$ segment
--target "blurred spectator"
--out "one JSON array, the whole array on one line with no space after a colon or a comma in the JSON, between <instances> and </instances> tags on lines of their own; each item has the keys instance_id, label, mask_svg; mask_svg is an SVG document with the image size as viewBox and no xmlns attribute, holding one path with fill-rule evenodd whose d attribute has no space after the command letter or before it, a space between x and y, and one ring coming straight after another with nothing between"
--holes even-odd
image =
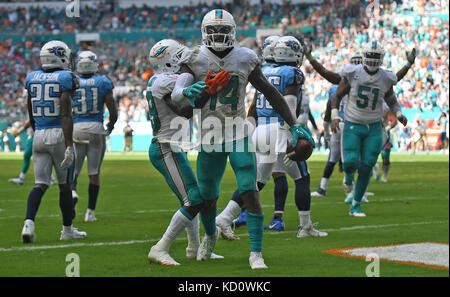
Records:
<instances>
[{"instance_id":1,"label":"blurred spectator","mask_svg":"<svg viewBox=\"0 0 450 297\"><path fill-rule=\"evenodd\" d=\"M128 122L127 120L126 125L123 130L124 136L124 152L130 151L128 152L133 152L133 143L132 145L133 130L129 124L129 120Z\"/></svg>"},{"instance_id":2,"label":"blurred spectator","mask_svg":"<svg viewBox=\"0 0 450 297\"><path fill-rule=\"evenodd\" d=\"M437 122L440 128L440 133L441 149L444 154L446 149L447 151L448 149L448 135L447 137L448 130L447 132L448 126L448 122L447 115L445 111L443 111Z\"/></svg>"}]
</instances>

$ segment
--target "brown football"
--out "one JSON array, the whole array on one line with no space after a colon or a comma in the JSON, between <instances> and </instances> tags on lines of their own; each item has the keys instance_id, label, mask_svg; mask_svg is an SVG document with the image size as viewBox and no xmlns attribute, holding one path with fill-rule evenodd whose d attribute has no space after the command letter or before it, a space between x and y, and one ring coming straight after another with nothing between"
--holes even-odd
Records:
<instances>
[{"instance_id":1,"label":"brown football","mask_svg":"<svg viewBox=\"0 0 450 297\"><path fill-rule=\"evenodd\" d=\"M297 142L294 155L289 156L291 159L298 162L305 161L311 156L313 151L313 147L309 141L305 139L301 138L297 141ZM293 146L289 142L286 152L289 155L294 152Z\"/></svg>"}]
</instances>

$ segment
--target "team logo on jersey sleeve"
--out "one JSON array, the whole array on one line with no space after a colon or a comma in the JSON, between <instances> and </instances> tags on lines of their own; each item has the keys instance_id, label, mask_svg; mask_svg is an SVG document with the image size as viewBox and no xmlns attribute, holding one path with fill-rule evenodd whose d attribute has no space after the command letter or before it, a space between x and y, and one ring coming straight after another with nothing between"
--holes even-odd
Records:
<instances>
[{"instance_id":1,"label":"team logo on jersey sleeve","mask_svg":"<svg viewBox=\"0 0 450 297\"><path fill-rule=\"evenodd\" d=\"M64 48L62 47L56 46L58 47L49 48L48 50L49 52L54 54L58 57L62 57L64 56L66 52Z\"/></svg>"}]
</instances>

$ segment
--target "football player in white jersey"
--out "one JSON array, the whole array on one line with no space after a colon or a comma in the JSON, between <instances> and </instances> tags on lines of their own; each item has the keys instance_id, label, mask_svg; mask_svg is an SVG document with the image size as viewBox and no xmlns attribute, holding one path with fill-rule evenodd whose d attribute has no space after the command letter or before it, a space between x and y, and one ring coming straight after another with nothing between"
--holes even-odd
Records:
<instances>
[{"instance_id":1,"label":"football player in white jersey","mask_svg":"<svg viewBox=\"0 0 450 297\"><path fill-rule=\"evenodd\" d=\"M353 216L361 217L365 216L360 207L361 200L367 188L373 167L376 163L377 159L382 147L382 99L384 99L396 117L404 126L408 121L403 114L394 94L393 87L397 82L397 76L390 71L381 68L384 56L384 50L377 41L372 41L365 46L363 52L363 64L357 65L346 65L342 72L342 79L331 103L332 132L338 131L340 122L339 109L340 101L348 93L348 99L344 109L345 119L344 128L342 129L343 169L349 174L353 174L357 169L359 174L355 186L352 204L349 214ZM346 185L351 186L346 180Z\"/></svg>"},{"instance_id":2,"label":"football player in white jersey","mask_svg":"<svg viewBox=\"0 0 450 297\"><path fill-rule=\"evenodd\" d=\"M196 101L188 86L193 82L201 80L209 74L213 76L225 69L231 76L230 81L227 86L219 90L201 110L201 119L200 123L202 130L201 145L197 161L197 171L200 193L203 198L209 202L209 206L201 210L201 217L205 227L206 235L201 244L197 257L198 261L209 259L219 235L215 220L217 210L216 203L220 193L220 184L229 158L237 179L238 187L247 209L247 225L250 235L251 249L249 262L252 269L267 268L262 257L263 223L263 214L256 185L256 163L254 149L248 136L251 129L245 122L246 118L244 102L246 87L249 82L268 99L272 106L286 122L292 135L294 147L300 137L307 139L311 137L310 133L297 124L294 117L280 92L271 84L267 80L261 70L258 57L252 50L235 45L236 26L232 15L223 9L215 9L205 15L202 22L202 44L199 49L187 53L182 60L181 74L172 93L172 98L185 97L192 101Z\"/></svg>"},{"instance_id":3,"label":"football player in white jersey","mask_svg":"<svg viewBox=\"0 0 450 297\"><path fill-rule=\"evenodd\" d=\"M181 206L179 210L174 214L166 232L158 243L151 247L148 256L149 263L158 263L164 265L180 265L169 254L170 245L185 228L188 236L188 245L186 249L186 258L191 259L196 259L198 249L200 245L198 213L202 207L204 202L199 191L196 177L187 158L186 151L190 146L190 128L188 119L192 117L192 108L186 100L176 101L171 101L171 94L177 80L179 67L178 62L183 53L187 48L175 40L165 39L155 44L150 51L149 60L156 72L149 80L146 93L149 109L149 113L154 136L149 151L150 160L153 165L164 177L168 185L178 198ZM223 86L229 81L229 76L224 72L219 76L215 77L214 83ZM203 80L201 83L196 83L191 89L199 94L205 87ZM211 258L224 258L217 255L212 254ZM213 87L211 81L209 86Z\"/></svg>"}]
</instances>

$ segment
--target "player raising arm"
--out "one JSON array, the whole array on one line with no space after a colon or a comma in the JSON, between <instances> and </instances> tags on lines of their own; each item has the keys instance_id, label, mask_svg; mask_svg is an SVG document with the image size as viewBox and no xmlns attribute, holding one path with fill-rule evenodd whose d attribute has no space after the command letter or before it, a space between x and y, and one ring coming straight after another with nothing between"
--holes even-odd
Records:
<instances>
[{"instance_id":1,"label":"player raising arm","mask_svg":"<svg viewBox=\"0 0 450 297\"><path fill-rule=\"evenodd\" d=\"M397 77L391 72L380 67L383 61L384 50L377 41L373 41L363 49L363 65L347 65L343 71L343 78L331 102L331 116L333 132L337 132L339 128L340 117L338 108L343 97L348 94L348 100L344 109L345 119L342 138L343 154L343 168L349 176L358 170L359 174L355 187L352 205L350 211L350 216L365 216L360 207L360 203L368 185L372 169L376 162L382 146L382 101L380 97L384 99L391 110L402 124L406 126L407 120L403 115L392 88L397 81ZM351 186L350 181L346 181L347 186Z\"/></svg>"}]
</instances>

